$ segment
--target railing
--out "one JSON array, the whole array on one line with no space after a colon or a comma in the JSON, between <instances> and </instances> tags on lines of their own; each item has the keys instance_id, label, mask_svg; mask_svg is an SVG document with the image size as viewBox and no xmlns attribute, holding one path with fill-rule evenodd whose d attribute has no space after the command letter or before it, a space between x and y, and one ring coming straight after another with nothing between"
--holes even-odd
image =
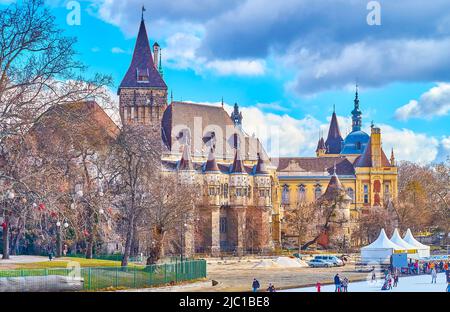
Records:
<instances>
[{"instance_id":1,"label":"railing","mask_svg":"<svg viewBox=\"0 0 450 312\"><path fill-rule=\"evenodd\" d=\"M65 283L79 282L82 290L88 291L112 288L143 288L168 284L172 284L184 281L206 278L206 260L190 260L188 261L145 266L78 268L80 269L66 268L30 269L6 270L0 270L0 284L8 291L7 286L9 282L15 288L11 291L29 290L36 291L37 288L41 291L52 290L59 288L51 284L57 281L56 277L65 277Z\"/></svg>"}]
</instances>

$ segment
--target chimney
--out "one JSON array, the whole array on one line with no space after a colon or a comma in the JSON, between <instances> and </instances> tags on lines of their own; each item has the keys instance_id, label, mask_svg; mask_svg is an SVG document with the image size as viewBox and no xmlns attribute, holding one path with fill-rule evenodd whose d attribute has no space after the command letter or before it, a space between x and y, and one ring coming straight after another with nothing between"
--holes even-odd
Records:
<instances>
[{"instance_id":1,"label":"chimney","mask_svg":"<svg viewBox=\"0 0 450 312\"><path fill-rule=\"evenodd\" d=\"M160 47L158 43L156 41L153 46L153 58L155 69L159 70L158 69L159 59L159 53Z\"/></svg>"},{"instance_id":2,"label":"chimney","mask_svg":"<svg viewBox=\"0 0 450 312\"><path fill-rule=\"evenodd\" d=\"M373 126L372 125L371 132L371 151L372 163L372 167L381 167L381 132L380 128Z\"/></svg>"}]
</instances>

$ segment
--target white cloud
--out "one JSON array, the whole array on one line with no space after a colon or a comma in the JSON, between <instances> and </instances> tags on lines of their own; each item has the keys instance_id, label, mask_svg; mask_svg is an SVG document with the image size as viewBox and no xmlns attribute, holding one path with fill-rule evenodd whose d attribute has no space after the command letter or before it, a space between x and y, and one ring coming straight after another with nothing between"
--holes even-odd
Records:
<instances>
[{"instance_id":1,"label":"white cloud","mask_svg":"<svg viewBox=\"0 0 450 312\"><path fill-rule=\"evenodd\" d=\"M122 48L118 47L113 47L111 50L112 53L117 54L121 54L126 53Z\"/></svg>"},{"instance_id":2,"label":"white cloud","mask_svg":"<svg viewBox=\"0 0 450 312\"><path fill-rule=\"evenodd\" d=\"M227 75L250 76L254 76L263 75L265 72L265 61L261 60L242 60L239 59L235 60L217 60L211 61L206 63L206 68L210 69L214 71L220 75Z\"/></svg>"},{"instance_id":3,"label":"white cloud","mask_svg":"<svg viewBox=\"0 0 450 312\"><path fill-rule=\"evenodd\" d=\"M450 83L439 83L438 85L432 88L426 92L422 94L418 100L413 100L397 109L395 115L397 119L402 120L406 120L413 117L430 119L434 116L442 116L447 115L450 111Z\"/></svg>"}]
</instances>

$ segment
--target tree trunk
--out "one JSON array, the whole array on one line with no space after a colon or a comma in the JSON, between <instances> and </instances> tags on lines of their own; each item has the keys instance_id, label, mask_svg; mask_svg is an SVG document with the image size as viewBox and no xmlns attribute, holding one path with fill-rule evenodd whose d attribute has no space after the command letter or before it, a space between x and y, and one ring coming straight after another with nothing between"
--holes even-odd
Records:
<instances>
[{"instance_id":1,"label":"tree trunk","mask_svg":"<svg viewBox=\"0 0 450 312\"><path fill-rule=\"evenodd\" d=\"M134 217L131 217L128 226L126 237L125 248L121 263L121 267L122 265L124 267L128 265L129 257L130 257L133 239L134 233Z\"/></svg>"},{"instance_id":2,"label":"tree trunk","mask_svg":"<svg viewBox=\"0 0 450 312\"><path fill-rule=\"evenodd\" d=\"M320 236L321 234L320 232L318 235L308 242L304 244L301 248L302 250L306 250L309 246L315 243L316 243L316 242Z\"/></svg>"},{"instance_id":3,"label":"tree trunk","mask_svg":"<svg viewBox=\"0 0 450 312\"><path fill-rule=\"evenodd\" d=\"M149 265L155 264L161 259L163 251L163 247L165 232L164 232L159 228L155 228L153 232L153 240L154 244L152 244L152 246L150 250L150 254L148 258L147 259L146 264Z\"/></svg>"},{"instance_id":4,"label":"tree trunk","mask_svg":"<svg viewBox=\"0 0 450 312\"><path fill-rule=\"evenodd\" d=\"M3 228L3 254L2 259L9 259L9 221L7 216L5 216L4 221L5 226Z\"/></svg>"}]
</instances>

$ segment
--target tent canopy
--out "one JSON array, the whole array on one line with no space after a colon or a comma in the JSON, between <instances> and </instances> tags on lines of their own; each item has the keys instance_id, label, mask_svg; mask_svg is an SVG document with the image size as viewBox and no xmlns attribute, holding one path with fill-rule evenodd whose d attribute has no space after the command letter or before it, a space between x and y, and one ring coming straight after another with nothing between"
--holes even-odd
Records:
<instances>
[{"instance_id":1,"label":"tent canopy","mask_svg":"<svg viewBox=\"0 0 450 312\"><path fill-rule=\"evenodd\" d=\"M383 228L380 232L379 236L374 242L367 246L361 248L361 250L375 250L386 249L401 250L405 250L405 248L398 245L391 241L387 236L384 229Z\"/></svg>"},{"instance_id":2,"label":"tent canopy","mask_svg":"<svg viewBox=\"0 0 450 312\"><path fill-rule=\"evenodd\" d=\"M407 229L407 231L403 239L408 243L415 246L418 251L419 257L423 258L425 257L429 257L430 255L430 247L421 243L414 238L410 229Z\"/></svg>"},{"instance_id":3,"label":"tent canopy","mask_svg":"<svg viewBox=\"0 0 450 312\"><path fill-rule=\"evenodd\" d=\"M396 228L390 240L395 244L396 244L404 249L408 250L408 253L417 253L417 246L414 245L409 243L402 239L397 228Z\"/></svg>"}]
</instances>

